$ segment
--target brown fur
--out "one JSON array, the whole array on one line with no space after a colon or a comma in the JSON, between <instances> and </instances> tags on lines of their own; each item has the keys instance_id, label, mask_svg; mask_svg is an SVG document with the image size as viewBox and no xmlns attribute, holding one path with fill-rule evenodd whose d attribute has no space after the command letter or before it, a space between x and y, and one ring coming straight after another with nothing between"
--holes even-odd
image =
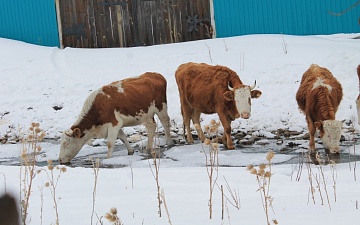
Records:
<instances>
[{"instance_id":1,"label":"brown fur","mask_svg":"<svg viewBox=\"0 0 360 225\"><path fill-rule=\"evenodd\" d=\"M188 142L193 142L189 129L190 119L192 119L194 124L200 124L200 114L203 113L207 114L218 113L221 122L225 130L224 143L230 149L234 148L230 135L231 131L230 122L239 117L239 113L237 110L234 99L234 93L228 89L228 84L234 89L245 86L242 82L237 74L232 70L223 66L213 66L202 63L200 64L190 62L180 65L176 71L175 76L179 91L181 104L181 110L184 120L184 125L187 130L188 128ZM203 134L201 128L196 128L200 138L204 140ZM256 97L260 96L262 92L258 91Z\"/></svg>"},{"instance_id":2,"label":"brown fur","mask_svg":"<svg viewBox=\"0 0 360 225\"><path fill-rule=\"evenodd\" d=\"M97 95L89 111L81 120L79 124L75 124L70 128L74 131L78 130L77 127L81 131L79 134L75 134L75 136L83 135L84 130L88 130L94 126L102 125L107 123L111 123L115 126L118 123L114 114L114 110L119 111L122 115L135 117L138 114L148 111L151 103L155 103L155 106L161 111L163 107L163 103L167 103L166 96L166 87L167 83L165 79L161 74L148 72L136 78L129 78L121 81L121 85L124 91L120 93L115 85L120 81L114 82L101 88L103 93Z\"/></svg>"},{"instance_id":3,"label":"brown fur","mask_svg":"<svg viewBox=\"0 0 360 225\"><path fill-rule=\"evenodd\" d=\"M341 84L337 80L328 69L317 66L319 65L312 64L308 70L303 74L300 86L296 94L296 99L299 107L303 112L306 116L306 120L308 124L308 127L310 135L310 149L313 150L315 149L315 144L313 139L316 129L316 127L320 129L320 135L322 138L323 132L319 122L326 120L335 120L335 115L343 96ZM329 85L333 88L330 92L327 87L321 86L313 89L314 84L319 78L323 79L326 85Z\"/></svg>"}]
</instances>

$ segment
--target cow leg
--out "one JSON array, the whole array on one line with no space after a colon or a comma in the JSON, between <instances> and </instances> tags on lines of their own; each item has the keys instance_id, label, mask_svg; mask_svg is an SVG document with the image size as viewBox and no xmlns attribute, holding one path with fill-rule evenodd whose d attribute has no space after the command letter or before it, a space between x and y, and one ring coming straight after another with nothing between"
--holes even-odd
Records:
<instances>
[{"instance_id":1,"label":"cow leg","mask_svg":"<svg viewBox=\"0 0 360 225\"><path fill-rule=\"evenodd\" d=\"M124 144L127 149L128 153L128 155L132 155L134 154L134 150L133 149L130 145L125 134L124 133L122 129L120 129L117 136Z\"/></svg>"},{"instance_id":2,"label":"cow leg","mask_svg":"<svg viewBox=\"0 0 360 225\"><path fill-rule=\"evenodd\" d=\"M316 131L316 128L314 124L311 119L307 118L306 121L307 119L309 133L310 137L309 150L312 151L310 152L315 151L315 141L314 139Z\"/></svg>"},{"instance_id":3,"label":"cow leg","mask_svg":"<svg viewBox=\"0 0 360 225\"><path fill-rule=\"evenodd\" d=\"M201 112L199 112L196 110L195 109L192 113L192 120L196 130L197 130L198 135L202 142L206 141L205 140L205 137L200 124L200 118Z\"/></svg>"},{"instance_id":4,"label":"cow leg","mask_svg":"<svg viewBox=\"0 0 360 225\"><path fill-rule=\"evenodd\" d=\"M224 133L223 140L224 145L226 145L227 149L231 150L235 148L235 147L232 140L231 133L231 121L228 120L225 114L219 114L220 120L224 129Z\"/></svg>"},{"instance_id":5,"label":"cow leg","mask_svg":"<svg viewBox=\"0 0 360 225\"><path fill-rule=\"evenodd\" d=\"M148 140L146 149L149 150L153 149L154 145L153 147L154 140L156 129L156 124L153 117L151 117L145 121L145 125L147 129L148 136Z\"/></svg>"},{"instance_id":6,"label":"cow leg","mask_svg":"<svg viewBox=\"0 0 360 225\"><path fill-rule=\"evenodd\" d=\"M119 130L120 129L122 129L118 127L110 127L112 128L108 128L107 144L108 150L107 158L111 158L113 153L113 151L117 136L118 136Z\"/></svg>"},{"instance_id":7,"label":"cow leg","mask_svg":"<svg viewBox=\"0 0 360 225\"><path fill-rule=\"evenodd\" d=\"M171 146L173 145L173 140L172 142L170 131L170 119L167 112L167 107L164 107L162 111L157 114L158 117L164 129L165 133L166 141L166 145Z\"/></svg>"},{"instance_id":8,"label":"cow leg","mask_svg":"<svg viewBox=\"0 0 360 225\"><path fill-rule=\"evenodd\" d=\"M182 102L181 104L183 117L184 130L184 134L186 131L187 137L187 141L189 144L194 143L194 140L192 136L190 127L190 123L192 112L192 110L190 106L185 103Z\"/></svg>"}]
</instances>

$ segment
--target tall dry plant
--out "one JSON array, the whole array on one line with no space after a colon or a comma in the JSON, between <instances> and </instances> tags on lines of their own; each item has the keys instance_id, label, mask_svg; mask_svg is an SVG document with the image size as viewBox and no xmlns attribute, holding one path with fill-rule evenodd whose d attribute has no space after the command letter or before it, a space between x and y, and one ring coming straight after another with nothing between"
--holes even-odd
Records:
<instances>
[{"instance_id":1,"label":"tall dry plant","mask_svg":"<svg viewBox=\"0 0 360 225\"><path fill-rule=\"evenodd\" d=\"M269 216L269 210L274 208L272 206L273 198L270 194L270 188L272 173L271 165L272 165L271 161L275 155L274 151L269 151L265 159L269 162L266 164L260 164L257 169L252 165L248 165L247 168L250 172L251 174L255 175L257 183L259 188L258 190L260 194L262 203L266 218L267 224L268 225L272 222L274 224L278 224L277 220L274 220L270 221Z\"/></svg>"},{"instance_id":2,"label":"tall dry plant","mask_svg":"<svg viewBox=\"0 0 360 225\"><path fill-rule=\"evenodd\" d=\"M218 178L218 170L219 166L218 157L218 142L217 137L218 133L218 129L220 125L220 122L216 122L215 120L211 120L210 125L206 126L205 127L205 133L206 131L208 137L205 139L204 144L210 147L208 149L208 153L204 148L203 151L205 155L206 165L206 167L209 180L209 199L208 203L209 209L209 218L212 219L213 209L213 196L214 188L217 182L216 182ZM201 129L200 125L199 124L195 124L195 126L200 126L196 128L197 130ZM212 136L216 136L213 140L209 140Z\"/></svg>"},{"instance_id":3,"label":"tall dry plant","mask_svg":"<svg viewBox=\"0 0 360 225\"><path fill-rule=\"evenodd\" d=\"M92 197L92 208L91 221L91 225L93 224L93 218L95 211L95 207L96 195L98 176L100 168L100 161L98 157L95 161L91 158L92 165L93 169L94 177L94 185Z\"/></svg>"},{"instance_id":4,"label":"tall dry plant","mask_svg":"<svg viewBox=\"0 0 360 225\"><path fill-rule=\"evenodd\" d=\"M156 183L157 192L158 208L158 212L160 218L162 215L161 206L162 202L161 197L161 190L159 180L160 160L160 148L157 152L157 149L152 146L151 145L150 153L151 153L154 170L152 167L149 158L148 160L151 171ZM151 121L144 124L147 129L148 133L151 132L153 132L153 134L148 135L148 137L151 136L155 139L155 135L157 128L157 126L155 130L154 127L155 126L153 121ZM156 140L154 140L153 139L153 143L156 144Z\"/></svg>"},{"instance_id":5,"label":"tall dry plant","mask_svg":"<svg viewBox=\"0 0 360 225\"><path fill-rule=\"evenodd\" d=\"M58 183L62 173L68 172L65 166L62 166L58 165L54 166L52 160L48 160L47 170L45 170L47 177L48 181L46 182L45 183L45 187L49 188L54 206L55 216L55 224L58 225L59 225L60 221L59 218L58 203L61 198L57 196L57 192L56 191ZM59 172L54 172L54 170L55 169Z\"/></svg>"},{"instance_id":6,"label":"tall dry plant","mask_svg":"<svg viewBox=\"0 0 360 225\"><path fill-rule=\"evenodd\" d=\"M21 222L23 225L27 224L28 220L28 213L30 198L32 191L33 186L33 182L38 172L36 164L36 158L42 149L40 144L45 136L45 132L40 129L40 123L32 123L28 131L24 134L20 140L20 148L21 152L20 161L20 190Z\"/></svg>"},{"instance_id":7,"label":"tall dry plant","mask_svg":"<svg viewBox=\"0 0 360 225\"><path fill-rule=\"evenodd\" d=\"M153 176L156 183L157 192L158 212L160 218L162 215L162 211L161 206L163 205L165 209L166 215L167 215L169 224L172 225L168 208L167 203L166 205L165 193L163 189L161 189L159 179L160 164L161 152L159 147L159 149L153 146L152 145L150 151L152 163L152 165L151 166L150 159L148 159L149 166ZM155 132L152 134L148 135L148 137L150 136L154 138L153 142L156 146L160 146L160 142L159 138L158 133L159 128L157 126L158 122L153 124L151 120L150 122L146 123L145 124L146 127L148 132ZM130 163L132 178L132 188L133 186L133 173L132 168Z\"/></svg>"}]
</instances>

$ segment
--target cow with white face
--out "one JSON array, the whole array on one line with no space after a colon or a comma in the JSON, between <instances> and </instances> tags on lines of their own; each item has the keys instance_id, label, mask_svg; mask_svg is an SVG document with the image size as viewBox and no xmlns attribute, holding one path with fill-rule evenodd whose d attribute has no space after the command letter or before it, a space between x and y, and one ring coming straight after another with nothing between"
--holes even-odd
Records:
<instances>
[{"instance_id":1,"label":"cow with white face","mask_svg":"<svg viewBox=\"0 0 360 225\"><path fill-rule=\"evenodd\" d=\"M303 74L299 89L296 94L296 99L299 107L306 116L310 138L309 148L310 152L315 150L315 142L314 137L317 129L319 131L324 147L332 153L339 153L340 148L339 143L341 136L342 122L335 119L335 115L343 96L341 84L337 80L328 69L312 64L308 70Z\"/></svg>"},{"instance_id":2,"label":"cow with white face","mask_svg":"<svg viewBox=\"0 0 360 225\"><path fill-rule=\"evenodd\" d=\"M244 85L237 74L232 70L223 66L214 66L202 63L200 64L191 62L180 65L176 71L175 76L180 96L181 108L183 119L184 127L187 132L187 140L189 144L194 142L190 129L190 121L191 119L201 140L206 140L200 125L200 117L201 113L210 114L217 113L224 128L225 133L223 137L223 144L229 149L235 149L231 136L231 122L239 117L247 119L251 116L251 99L260 97L262 92L258 90L253 90L256 83L252 86Z\"/></svg>"},{"instance_id":3,"label":"cow with white face","mask_svg":"<svg viewBox=\"0 0 360 225\"><path fill-rule=\"evenodd\" d=\"M99 89L90 94L85 101L81 112L77 120L71 128L63 132L61 139L61 143L59 157L59 162L62 164L69 163L72 158L74 158L81 149L83 145L93 138L107 138L108 158L112 157L113 150L116 139L119 138L126 146L129 155L132 155L134 152L127 139L122 129L124 127L140 125L145 124L148 131L148 140L147 149L153 148L153 140L156 130L156 126L153 115L157 115L164 129L166 138L166 145L172 145L173 143L170 134L170 120L167 111L167 106L166 89L167 83L164 77L157 73L148 72L138 77L126 79L114 82Z\"/></svg>"}]
</instances>

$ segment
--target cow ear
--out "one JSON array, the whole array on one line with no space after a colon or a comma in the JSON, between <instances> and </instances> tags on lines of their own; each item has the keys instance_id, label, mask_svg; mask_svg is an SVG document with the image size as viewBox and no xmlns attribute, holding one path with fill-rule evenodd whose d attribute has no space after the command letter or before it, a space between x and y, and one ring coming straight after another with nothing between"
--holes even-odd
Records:
<instances>
[{"instance_id":1,"label":"cow ear","mask_svg":"<svg viewBox=\"0 0 360 225\"><path fill-rule=\"evenodd\" d=\"M251 93L251 98L259 98L262 94L263 93L259 90L252 90Z\"/></svg>"},{"instance_id":2,"label":"cow ear","mask_svg":"<svg viewBox=\"0 0 360 225\"><path fill-rule=\"evenodd\" d=\"M225 100L228 101L233 101L234 99L234 92L232 91L226 91L223 95Z\"/></svg>"},{"instance_id":3,"label":"cow ear","mask_svg":"<svg viewBox=\"0 0 360 225\"><path fill-rule=\"evenodd\" d=\"M75 128L73 131L73 137L80 138L82 136L81 131L79 128Z\"/></svg>"}]
</instances>

